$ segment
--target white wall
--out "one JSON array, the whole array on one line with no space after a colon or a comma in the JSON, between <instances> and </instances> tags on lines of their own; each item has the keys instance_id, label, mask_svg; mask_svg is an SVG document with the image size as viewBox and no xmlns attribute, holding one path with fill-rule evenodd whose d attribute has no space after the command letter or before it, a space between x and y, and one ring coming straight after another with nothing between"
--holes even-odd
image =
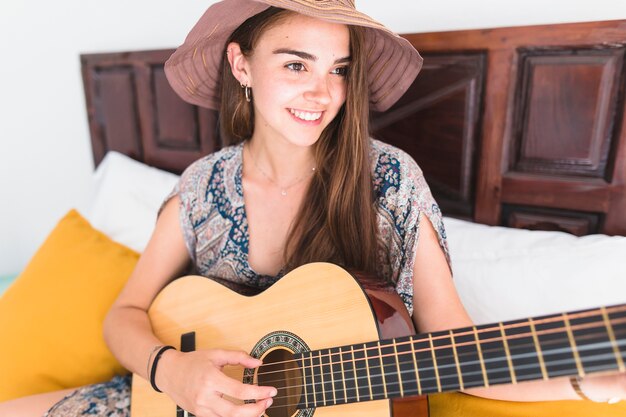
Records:
<instances>
[{"instance_id":1,"label":"white wall","mask_svg":"<svg viewBox=\"0 0 626 417\"><path fill-rule=\"evenodd\" d=\"M52 2L42 0L26 1L8 0L0 5L0 275L20 271L61 216L83 199L87 192L93 167L79 62L79 53L151 49L177 46L196 20L213 0L166 1L162 0L59 0ZM626 19L626 0L528 0L515 2L498 0L441 0L435 1L413 0L356 0L359 8L398 32L419 32L565 22L617 19Z\"/></svg>"}]
</instances>

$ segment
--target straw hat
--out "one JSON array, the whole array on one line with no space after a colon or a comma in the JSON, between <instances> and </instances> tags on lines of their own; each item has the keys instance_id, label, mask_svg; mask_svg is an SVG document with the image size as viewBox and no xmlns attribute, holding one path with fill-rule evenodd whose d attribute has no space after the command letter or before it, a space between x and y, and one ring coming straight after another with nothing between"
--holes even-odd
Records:
<instances>
[{"instance_id":1,"label":"straw hat","mask_svg":"<svg viewBox=\"0 0 626 417\"><path fill-rule=\"evenodd\" d=\"M221 68L227 40L235 29L248 19L272 6L293 11L308 16L334 23L361 26L365 28L366 49L368 54L370 102L371 108L377 111L384 111L393 105L404 93L412 83L422 66L422 58L411 44L368 16L355 9L354 0L224 0L212 5L204 14L192 29L183 43L174 53L165 64L165 72L168 80L173 88L184 100L193 104L219 111L221 88Z\"/></svg>"}]
</instances>

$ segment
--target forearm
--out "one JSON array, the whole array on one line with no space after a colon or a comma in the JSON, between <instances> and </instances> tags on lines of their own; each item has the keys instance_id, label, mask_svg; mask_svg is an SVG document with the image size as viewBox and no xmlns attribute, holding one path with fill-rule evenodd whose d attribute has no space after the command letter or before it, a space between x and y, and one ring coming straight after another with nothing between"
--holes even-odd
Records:
<instances>
[{"instance_id":1,"label":"forearm","mask_svg":"<svg viewBox=\"0 0 626 417\"><path fill-rule=\"evenodd\" d=\"M138 374L144 378L149 379L147 366L150 354L157 345L163 344L153 333L149 318L145 311L141 309L132 307L116 307L110 311L105 320L104 325L104 336L107 344L113 354L124 367L134 373Z\"/></svg>"},{"instance_id":2,"label":"forearm","mask_svg":"<svg viewBox=\"0 0 626 417\"><path fill-rule=\"evenodd\" d=\"M487 388L476 388L465 390L465 393L487 398L512 401L545 401L568 400L578 400L583 399L576 393L568 377L552 379L548 381L532 381L509 385L494 386ZM580 388L586 397L596 402L605 402L611 399L622 399L626 397L626 374L594 375L587 376L580 381Z\"/></svg>"},{"instance_id":3,"label":"forearm","mask_svg":"<svg viewBox=\"0 0 626 417\"><path fill-rule=\"evenodd\" d=\"M573 389L568 378L558 378L548 381L530 381L514 384L493 386L486 388L474 388L463 391L468 394L486 398L513 401L539 401L562 400L573 400L580 399Z\"/></svg>"}]
</instances>

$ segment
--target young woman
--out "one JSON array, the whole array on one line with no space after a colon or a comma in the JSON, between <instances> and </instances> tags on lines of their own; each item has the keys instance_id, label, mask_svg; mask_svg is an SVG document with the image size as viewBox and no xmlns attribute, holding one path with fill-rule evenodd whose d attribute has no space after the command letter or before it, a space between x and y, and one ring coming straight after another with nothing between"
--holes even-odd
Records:
<instances>
[{"instance_id":1,"label":"young woman","mask_svg":"<svg viewBox=\"0 0 626 417\"><path fill-rule=\"evenodd\" d=\"M227 147L192 164L164 204L153 235L132 276L112 308L105 322L105 337L112 351L129 370L148 380L153 357L162 344L153 334L146 312L158 292L175 277L183 275L191 264L198 273L225 282L235 282L264 290L294 267L313 261L328 261L350 268L376 273L380 278L394 284L420 331L432 331L470 325L470 320L456 294L450 272L442 218L416 163L401 150L368 138L369 106L381 111L392 105L412 82L421 66L421 59L411 45L355 9L352 0L226 0L211 7L168 62L165 70L172 86L188 102L220 110L220 124ZM257 367L261 363L244 352L205 350L183 353L171 349L163 352L153 377L155 385L195 416L227 416L258 417L272 403L275 387L247 385L224 376L221 370L226 364ZM6 405L2 415L40 415L50 408L48 416L90 415L125 416L129 411L129 377L118 377L107 383L15 401ZM525 383L518 386L468 390L471 394L510 400L580 399L567 378L547 382ZM591 399L626 398L626 376L585 377L580 386ZM222 396L259 400L254 404L235 405Z\"/></svg>"}]
</instances>

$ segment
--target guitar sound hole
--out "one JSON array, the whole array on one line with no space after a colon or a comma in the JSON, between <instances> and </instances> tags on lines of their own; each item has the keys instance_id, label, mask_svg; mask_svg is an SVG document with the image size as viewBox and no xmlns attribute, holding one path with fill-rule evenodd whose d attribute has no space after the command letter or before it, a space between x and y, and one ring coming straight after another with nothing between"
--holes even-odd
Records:
<instances>
[{"instance_id":1,"label":"guitar sound hole","mask_svg":"<svg viewBox=\"0 0 626 417\"><path fill-rule=\"evenodd\" d=\"M301 399L303 382L302 375L297 363L294 359L291 351L282 348L278 348L269 352L263 359L263 365L258 368L257 379L259 385L276 387L278 391L277 395L274 397L272 406L266 410L265 414L269 417L288 417L293 415L298 411L297 406Z\"/></svg>"}]
</instances>

